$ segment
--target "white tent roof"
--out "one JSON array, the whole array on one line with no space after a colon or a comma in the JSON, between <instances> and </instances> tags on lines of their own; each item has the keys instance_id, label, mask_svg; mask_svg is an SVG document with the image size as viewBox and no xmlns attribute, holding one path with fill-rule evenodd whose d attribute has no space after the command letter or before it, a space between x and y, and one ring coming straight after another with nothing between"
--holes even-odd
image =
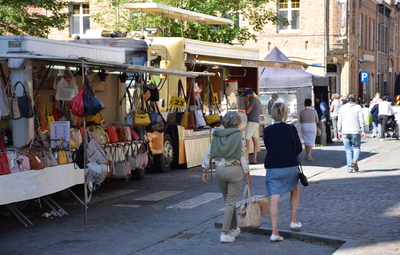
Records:
<instances>
[{"instance_id":1,"label":"white tent roof","mask_svg":"<svg viewBox=\"0 0 400 255\"><path fill-rule=\"evenodd\" d=\"M267 89L291 88L295 88L313 86L328 86L328 77L315 75L302 70L277 69L271 68L264 68L260 70L260 74L259 87L261 91ZM276 46L263 60L276 61L291 62Z\"/></svg>"}]
</instances>

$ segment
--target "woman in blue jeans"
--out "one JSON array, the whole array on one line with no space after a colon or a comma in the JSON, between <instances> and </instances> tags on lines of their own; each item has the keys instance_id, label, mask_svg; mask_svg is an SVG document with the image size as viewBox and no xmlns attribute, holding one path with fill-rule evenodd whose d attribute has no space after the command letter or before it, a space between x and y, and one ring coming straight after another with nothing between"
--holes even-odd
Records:
<instances>
[{"instance_id":1,"label":"woman in blue jeans","mask_svg":"<svg viewBox=\"0 0 400 255\"><path fill-rule=\"evenodd\" d=\"M240 234L240 229L237 225L236 212L236 204L243 182L243 176L246 175L247 185L251 185L250 171L245 140L239 127L241 123L241 118L237 112L227 112L223 118L222 123L222 127L216 127L213 132L213 136L210 147L207 151L202 165L203 169L202 179L204 183L208 183L208 177L207 170L210 166L211 159L215 159L216 173L217 181L225 202L225 206L223 219L222 232L220 236L220 243L235 242L235 238Z\"/></svg>"}]
</instances>

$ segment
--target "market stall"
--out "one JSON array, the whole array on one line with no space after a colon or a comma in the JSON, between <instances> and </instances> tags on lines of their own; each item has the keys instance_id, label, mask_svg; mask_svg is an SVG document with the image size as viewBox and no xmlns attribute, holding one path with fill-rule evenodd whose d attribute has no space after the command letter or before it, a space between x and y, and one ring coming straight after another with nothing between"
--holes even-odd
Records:
<instances>
[{"instance_id":1,"label":"market stall","mask_svg":"<svg viewBox=\"0 0 400 255\"><path fill-rule=\"evenodd\" d=\"M85 221L87 225L87 184L91 191L101 182L92 183L88 179L91 175L81 170L91 163L101 165L109 178L127 178L135 173L139 179L143 177L143 170L151 163L152 157L146 130L150 124L127 123L127 117L130 113L135 114L148 103L154 112L157 103L146 101L144 88L148 74L178 75L184 77L196 77L200 75L213 75L134 65L126 61L126 50L99 46L82 45L39 38L20 36L5 36L0 38L1 51L0 51L2 91L8 97L14 95L17 100L23 97L32 100L25 105L34 113L22 118L3 114L1 123L3 131L1 135L6 142L5 150L13 153L11 165L18 165L18 169L0 176L1 191L8 190L3 193L0 205L5 205L26 225L24 216L12 206L12 203L41 197L45 203L54 204L48 195L82 183L85 187ZM100 109L95 112L87 112L86 106L94 105L85 103L85 111L82 115L74 112L73 100L82 90L85 96L89 95L100 104ZM102 151L104 160L100 162L92 162L87 147L90 143L97 144L98 151ZM132 84L133 91L132 98L137 106L134 113L127 103L130 84ZM73 162L83 157L83 164L77 170ZM68 95L61 94L63 86L69 88ZM31 167L23 167L23 160L29 161ZM150 118L149 107L145 113ZM137 74L130 77L126 74ZM40 166L33 168L34 163ZM27 157L30 152L33 157ZM72 158L76 153L76 159ZM131 61L136 62L130 57Z\"/></svg>"}]
</instances>

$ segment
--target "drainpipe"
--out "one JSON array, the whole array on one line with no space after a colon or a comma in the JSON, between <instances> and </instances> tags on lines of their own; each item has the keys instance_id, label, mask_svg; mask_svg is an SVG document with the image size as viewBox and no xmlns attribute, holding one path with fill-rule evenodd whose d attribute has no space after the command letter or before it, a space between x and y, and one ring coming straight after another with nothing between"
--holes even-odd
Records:
<instances>
[{"instance_id":1,"label":"drainpipe","mask_svg":"<svg viewBox=\"0 0 400 255\"><path fill-rule=\"evenodd\" d=\"M378 46L379 40L378 41L379 36L379 32L380 28L379 27L381 23L379 20L379 4L377 4L377 8L376 11L377 15L376 26L376 42L375 46L376 50L376 72L374 94L373 92L374 96L376 92L377 92L379 84L379 77L378 73L379 69L379 52L378 54L379 48L379 44Z\"/></svg>"}]
</instances>

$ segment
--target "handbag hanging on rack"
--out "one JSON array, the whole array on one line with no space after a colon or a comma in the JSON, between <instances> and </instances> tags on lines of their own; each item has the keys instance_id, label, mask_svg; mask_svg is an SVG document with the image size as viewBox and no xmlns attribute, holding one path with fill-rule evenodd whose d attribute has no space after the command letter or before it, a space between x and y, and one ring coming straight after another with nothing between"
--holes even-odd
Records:
<instances>
[{"instance_id":1,"label":"handbag hanging on rack","mask_svg":"<svg viewBox=\"0 0 400 255\"><path fill-rule=\"evenodd\" d=\"M85 90L86 93L83 100L84 100L84 109L85 115L95 115L101 111L105 108L104 104L95 96L94 95L92 88L91 88L89 79L88 75L85 75L85 79L86 87L85 86L86 92Z\"/></svg>"},{"instance_id":2,"label":"handbag hanging on rack","mask_svg":"<svg viewBox=\"0 0 400 255\"><path fill-rule=\"evenodd\" d=\"M85 82L82 86L81 90L71 99L69 106L70 109L72 114L78 117L86 117L85 113L85 109L84 98L86 85Z\"/></svg>"},{"instance_id":3,"label":"handbag hanging on rack","mask_svg":"<svg viewBox=\"0 0 400 255\"><path fill-rule=\"evenodd\" d=\"M181 80L179 80L178 83L178 89L177 96L171 96L170 103L169 102L170 107L168 111L167 120L166 120L168 125L180 125L181 118L182 118L184 108L186 107L186 101L187 101Z\"/></svg>"},{"instance_id":4,"label":"handbag hanging on rack","mask_svg":"<svg viewBox=\"0 0 400 255\"><path fill-rule=\"evenodd\" d=\"M10 114L11 110L10 103L7 97L7 95L4 88L3 87L1 80L0 81L0 117L3 118L7 118Z\"/></svg>"},{"instance_id":5,"label":"handbag hanging on rack","mask_svg":"<svg viewBox=\"0 0 400 255\"><path fill-rule=\"evenodd\" d=\"M29 94L26 89L25 85L22 82L18 81L14 86L14 88L15 92L18 85L20 83L23 88L23 92L22 96L17 97L19 110L21 115L21 117L28 118L32 118L33 116L33 111L32 100Z\"/></svg>"},{"instance_id":6,"label":"handbag hanging on rack","mask_svg":"<svg viewBox=\"0 0 400 255\"><path fill-rule=\"evenodd\" d=\"M185 110L183 114L181 119L180 126L182 126L186 128L195 128L195 123L193 123L193 121L195 122L194 113L190 114L190 101L191 97L189 96L186 103L187 108L185 108ZM190 95L191 91L189 91L189 95Z\"/></svg>"},{"instance_id":7,"label":"handbag hanging on rack","mask_svg":"<svg viewBox=\"0 0 400 255\"><path fill-rule=\"evenodd\" d=\"M152 110L150 113L150 118L151 122L149 126L149 130L154 131L158 131L156 132L162 133L167 129L168 125L163 116L161 115L157 102L150 102Z\"/></svg>"},{"instance_id":8,"label":"handbag hanging on rack","mask_svg":"<svg viewBox=\"0 0 400 255\"><path fill-rule=\"evenodd\" d=\"M45 128L49 130L50 130L51 126L51 122L54 122L55 120L53 114L52 116L52 111L51 109L49 100L44 100L44 114L46 118L46 124Z\"/></svg>"},{"instance_id":9,"label":"handbag hanging on rack","mask_svg":"<svg viewBox=\"0 0 400 255\"><path fill-rule=\"evenodd\" d=\"M208 81L208 92L207 97L208 95L208 101L211 102L210 107L210 114L207 116L205 116L205 120L208 125L214 126L218 124L220 124L221 118L221 113L215 100L215 98L213 92L212 85L210 81Z\"/></svg>"},{"instance_id":10,"label":"handbag hanging on rack","mask_svg":"<svg viewBox=\"0 0 400 255\"><path fill-rule=\"evenodd\" d=\"M63 77L62 76L58 82L57 80L57 85L56 87L57 91L55 97L55 99L65 101L71 101L74 96L78 93L78 89L76 81L72 73L69 68L65 68L65 73Z\"/></svg>"},{"instance_id":11,"label":"handbag hanging on rack","mask_svg":"<svg viewBox=\"0 0 400 255\"><path fill-rule=\"evenodd\" d=\"M7 118L15 120L22 118L22 115L21 115L18 103L18 99L15 92L14 85L13 87L11 83L8 83L6 87L6 92L8 96L7 97L9 101L10 109L10 114Z\"/></svg>"},{"instance_id":12,"label":"handbag hanging on rack","mask_svg":"<svg viewBox=\"0 0 400 255\"><path fill-rule=\"evenodd\" d=\"M138 100L138 105L140 104L143 106L139 108L137 105L136 110L136 111L134 115L134 126L137 127L142 127L149 126L151 122L150 117L148 111L148 105L146 100L144 97L143 92L141 89L140 96L140 100Z\"/></svg>"}]
</instances>

